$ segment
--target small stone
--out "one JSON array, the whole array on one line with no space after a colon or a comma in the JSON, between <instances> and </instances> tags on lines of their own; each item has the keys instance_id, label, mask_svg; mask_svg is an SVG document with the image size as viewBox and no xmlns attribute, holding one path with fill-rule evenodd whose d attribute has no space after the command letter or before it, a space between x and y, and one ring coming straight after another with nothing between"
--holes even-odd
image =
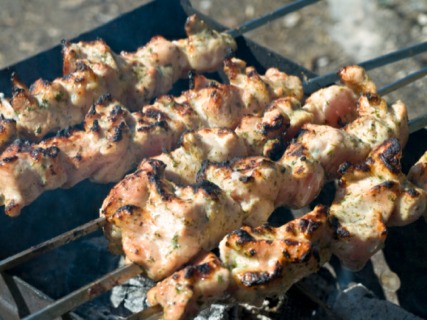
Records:
<instances>
[{"instance_id":1,"label":"small stone","mask_svg":"<svg viewBox=\"0 0 427 320\"><path fill-rule=\"evenodd\" d=\"M61 30L60 30L56 28L48 28L47 31L47 35L48 33L49 37L54 38L58 37L61 33Z\"/></svg>"},{"instance_id":2,"label":"small stone","mask_svg":"<svg viewBox=\"0 0 427 320\"><path fill-rule=\"evenodd\" d=\"M248 17L253 17L255 13L255 9L254 6L250 5L248 5L247 7L246 5L245 11L245 15Z\"/></svg>"},{"instance_id":3,"label":"small stone","mask_svg":"<svg viewBox=\"0 0 427 320\"><path fill-rule=\"evenodd\" d=\"M301 15L297 12L289 14L282 19L282 23L285 28L292 28L296 26L299 22L301 19Z\"/></svg>"},{"instance_id":4,"label":"small stone","mask_svg":"<svg viewBox=\"0 0 427 320\"><path fill-rule=\"evenodd\" d=\"M417 21L419 25L424 26L426 26L427 24L427 14L425 13L420 13L417 17Z\"/></svg>"},{"instance_id":5,"label":"small stone","mask_svg":"<svg viewBox=\"0 0 427 320\"><path fill-rule=\"evenodd\" d=\"M80 7L85 1L86 0L67 0L63 1L60 1L59 3L59 7L62 9L68 9L66 10L72 9L76 9Z\"/></svg>"},{"instance_id":6,"label":"small stone","mask_svg":"<svg viewBox=\"0 0 427 320\"><path fill-rule=\"evenodd\" d=\"M212 2L209 0L204 0L200 2L200 6L201 10L207 12L205 11L209 11L212 6Z\"/></svg>"},{"instance_id":7,"label":"small stone","mask_svg":"<svg viewBox=\"0 0 427 320\"><path fill-rule=\"evenodd\" d=\"M317 59L316 64L318 68L322 68L328 66L330 63L330 58L326 56L322 56Z\"/></svg>"}]
</instances>

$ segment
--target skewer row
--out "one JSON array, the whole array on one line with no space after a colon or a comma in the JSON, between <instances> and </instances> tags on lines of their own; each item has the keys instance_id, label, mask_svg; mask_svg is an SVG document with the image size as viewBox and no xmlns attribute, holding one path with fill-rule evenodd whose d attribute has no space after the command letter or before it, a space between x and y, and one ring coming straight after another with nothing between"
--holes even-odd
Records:
<instances>
[{"instance_id":1,"label":"skewer row","mask_svg":"<svg viewBox=\"0 0 427 320\"><path fill-rule=\"evenodd\" d=\"M132 264L103 277L98 281L83 288L58 301L51 306L27 318L28 319L45 319L46 316L53 317L64 313L85 301L93 295L86 293L95 293L102 282L103 291L111 289L111 287L140 273L141 269ZM11 257L0 262L0 271L3 271L19 264L31 258L49 250L62 245L96 230L104 225L104 218L99 218L71 231L57 237L36 247L23 252L13 257ZM387 55L387 59L402 59L412 55L426 50L426 44L409 49L409 51L402 51L396 55ZM400 82L378 90L385 94L397 89L418 78L425 74L425 70L420 70L416 75L409 80L404 80ZM410 131L413 132L426 125L426 117L421 117L410 122ZM310 92L309 86L315 83L318 85L323 81L331 84L332 78L324 77L316 79L320 82L313 81L306 84L307 92ZM382 61L375 59L375 62L370 63L366 63L367 69L372 68L375 63L379 66L389 63L393 60ZM238 34L242 31L234 31Z\"/></svg>"},{"instance_id":2,"label":"skewer row","mask_svg":"<svg viewBox=\"0 0 427 320\"><path fill-rule=\"evenodd\" d=\"M92 295L88 295L87 292L95 293L99 285L97 281L88 285L65 297L59 301L52 304L44 310L40 310L40 312L32 315L25 319L44 319L47 315L52 316L57 316L71 310L83 302L82 297L86 297L88 299L92 297ZM53 241L48 242L39 246L38 247L37 252L24 254L20 255L16 261L13 256L0 264L2 270L5 270L9 267L17 265L20 261L24 261L34 256L50 249L58 246L70 240L69 235L71 234L75 234L74 238L76 239L81 236L88 233L81 232L81 228L75 229L62 236L57 236L57 242ZM132 264L122 268L125 276L120 279L125 281L141 273L141 269ZM87 224L87 229L95 231L97 228L102 226L104 222L102 218L99 218ZM108 277L115 277L115 272L111 273L101 279L108 279ZM117 284L117 282L111 281L106 283L112 284L111 285L110 289ZM43 247L46 250L39 250ZM65 241L61 238L68 239ZM52 246L52 242L56 244ZM107 291L107 287L103 287ZM81 297L77 299L74 297Z\"/></svg>"}]
</instances>

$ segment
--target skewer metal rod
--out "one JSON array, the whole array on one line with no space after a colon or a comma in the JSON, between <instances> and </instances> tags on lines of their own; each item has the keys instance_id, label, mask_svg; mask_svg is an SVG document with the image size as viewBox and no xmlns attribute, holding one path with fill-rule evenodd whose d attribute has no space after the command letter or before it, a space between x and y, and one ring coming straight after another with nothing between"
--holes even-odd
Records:
<instances>
[{"instance_id":1,"label":"skewer metal rod","mask_svg":"<svg viewBox=\"0 0 427 320\"><path fill-rule=\"evenodd\" d=\"M418 43L395 51L372 59L361 63L360 66L366 69L366 70L370 70L379 67L396 62L400 60L408 58L427 51L427 41Z\"/></svg>"},{"instance_id":2,"label":"skewer metal rod","mask_svg":"<svg viewBox=\"0 0 427 320\"><path fill-rule=\"evenodd\" d=\"M411 57L424 52L427 51L427 41L421 43L415 44L407 47L375 58L358 64L366 70L369 70L383 66L406 58ZM324 75L307 80L304 84L304 90L306 94L310 94L319 89L325 86L336 82L339 78L336 72L332 72Z\"/></svg>"},{"instance_id":3,"label":"skewer metal rod","mask_svg":"<svg viewBox=\"0 0 427 320\"><path fill-rule=\"evenodd\" d=\"M40 255L48 251L58 247L66 244L90 233L94 232L105 224L105 218L101 217L91 221L76 228L46 241L14 255L5 259L0 262L0 271L6 270L16 266L30 259Z\"/></svg>"},{"instance_id":4,"label":"skewer metal rod","mask_svg":"<svg viewBox=\"0 0 427 320\"><path fill-rule=\"evenodd\" d=\"M321 0L299 0L286 5L274 11L257 18L244 23L238 27L233 29L227 30L226 32L235 38L245 33L260 27L265 24L285 15L296 11L304 7L320 1Z\"/></svg>"},{"instance_id":5,"label":"skewer metal rod","mask_svg":"<svg viewBox=\"0 0 427 320\"><path fill-rule=\"evenodd\" d=\"M378 93L381 95L385 95L391 92L409 84L427 75L427 66L402 78L379 89L378 88Z\"/></svg>"},{"instance_id":6,"label":"skewer metal rod","mask_svg":"<svg viewBox=\"0 0 427 320\"><path fill-rule=\"evenodd\" d=\"M53 319L67 313L82 304L110 290L115 286L124 282L137 275L142 273L141 268L133 263L117 269L112 272L89 284L52 303L48 306L22 319L25 320L38 320Z\"/></svg>"}]
</instances>

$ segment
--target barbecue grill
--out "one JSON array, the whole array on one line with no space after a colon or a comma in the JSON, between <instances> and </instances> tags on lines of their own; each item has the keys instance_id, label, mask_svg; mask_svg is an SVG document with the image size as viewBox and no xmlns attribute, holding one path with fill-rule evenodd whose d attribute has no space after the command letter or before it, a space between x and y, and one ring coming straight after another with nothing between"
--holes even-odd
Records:
<instances>
[{"instance_id":1,"label":"barbecue grill","mask_svg":"<svg viewBox=\"0 0 427 320\"><path fill-rule=\"evenodd\" d=\"M117 270L121 258L108 253L106 240L99 229L98 210L112 185L98 185L85 181L68 190L58 190L47 192L23 211L19 217L12 219L0 212L0 224L3 228L0 234L0 259L4 259L70 230L66 236L61 236L63 246L2 271L0 281L0 319L13 319L24 318L72 292L79 292L70 296L71 307L63 310L74 310L62 317L69 319L117 319L121 317L135 318L122 304L119 308L112 307L109 290L115 285L121 284L138 270L131 267ZM185 38L183 26L187 17L194 10L185 2L158 0L149 3L71 41L104 39L114 51L133 51L150 40L153 35L160 34L168 39ZM427 311L423 305L421 296L424 272L427 262L424 258L427 226L422 220L406 227L391 229L385 253L392 270L398 274L402 282L399 298L402 306L419 316L427 316ZM237 39L238 49L235 55L262 72L269 67L276 67L288 73L297 75L306 81L307 92L319 86L324 86L336 80L333 75L319 80L313 72L239 35ZM0 72L0 87L7 96L11 95L10 78L11 72L16 72L25 83L30 84L39 78L52 79L60 75L62 70L61 47L57 46ZM297 317L309 316L311 312L319 308L328 313L327 307L319 300L310 295L310 289L301 286L288 292L288 314ZM427 131L420 130L413 133L406 148L403 165L406 171L427 148ZM356 282L366 282L367 274L373 275L368 266L364 271L353 275ZM411 255L416 255L420 259L411 265L400 263L402 256L409 259ZM178 93L188 86L187 81L181 81L174 86L173 93ZM401 54L402 59L425 49L416 47ZM290 217L290 212L284 211L273 217L281 222ZM209 24L218 30L224 30L224 27L199 13ZM81 290L85 286L102 277L102 281ZM29 254L35 256L39 250L32 248ZM369 289L381 293L377 284ZM213 78L221 78L221 74L212 74ZM75 241L81 234L90 234ZM302 302L291 304L293 298ZM329 194L325 192L320 195L327 198ZM46 319L49 312L39 318ZM83 304L74 307L75 302Z\"/></svg>"}]
</instances>

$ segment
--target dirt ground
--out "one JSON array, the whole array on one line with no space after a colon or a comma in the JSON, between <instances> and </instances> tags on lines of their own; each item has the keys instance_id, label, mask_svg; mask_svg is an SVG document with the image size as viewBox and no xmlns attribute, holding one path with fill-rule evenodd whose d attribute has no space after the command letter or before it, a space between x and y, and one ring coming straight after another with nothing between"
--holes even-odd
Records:
<instances>
[{"instance_id":1,"label":"dirt ground","mask_svg":"<svg viewBox=\"0 0 427 320\"><path fill-rule=\"evenodd\" d=\"M250 32L246 36L320 74L335 71L341 66L352 63L360 62L405 46L427 40L427 1L419 0L325 0L270 23L255 31ZM124 12L131 10L148 1L136 0L119 1L115 0L59 0L54 2L47 0L1 0L0 21L0 69L57 44L63 39L69 39L108 21ZM229 27L235 27L241 23L277 8L290 1L258 0L191 0L194 6ZM427 55L423 54L412 59L370 72L371 77L377 82L380 87L390 82L418 69L427 63ZM427 87L427 80L424 79L389 96L389 100L402 99L409 104L411 117L423 112L426 95L422 89Z\"/></svg>"},{"instance_id":2,"label":"dirt ground","mask_svg":"<svg viewBox=\"0 0 427 320\"><path fill-rule=\"evenodd\" d=\"M427 0L323 0L318 3L270 23L245 35L250 38L319 74L335 71L342 66L363 61L415 43L427 41ZM119 1L115 0L0 0L0 70L37 53L56 45L63 39L70 39L141 5L148 1L136 0ZM258 0L192 0L193 5L209 16L229 27L235 27L243 22L273 10L290 1ZM427 54L421 54L414 58L369 72L370 76L380 87L419 69L427 64ZM401 99L407 103L411 118L427 112L427 77L388 96L389 101Z\"/></svg>"}]
</instances>

